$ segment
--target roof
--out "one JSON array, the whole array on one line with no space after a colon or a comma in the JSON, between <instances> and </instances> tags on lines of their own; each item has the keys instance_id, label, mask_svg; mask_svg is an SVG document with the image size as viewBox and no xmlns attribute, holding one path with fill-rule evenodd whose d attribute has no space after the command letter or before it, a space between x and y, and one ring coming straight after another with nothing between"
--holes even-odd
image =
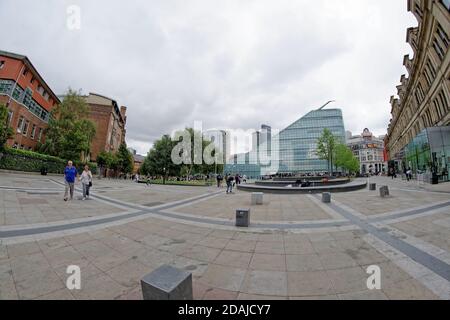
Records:
<instances>
[{"instance_id":1,"label":"roof","mask_svg":"<svg viewBox=\"0 0 450 320\"><path fill-rule=\"evenodd\" d=\"M141 155L135 154L137 155L133 155L134 161L135 162L144 162L145 158L146 157Z\"/></svg>"},{"instance_id":2,"label":"roof","mask_svg":"<svg viewBox=\"0 0 450 320\"><path fill-rule=\"evenodd\" d=\"M14 53L1 50L0 51L0 56L5 56L13 59L20 60L26 65L29 70L30 68L32 72L36 77L40 83L46 90L48 92L52 95L52 97L57 103L61 102L59 98L48 85L28 58L27 56Z\"/></svg>"}]
</instances>

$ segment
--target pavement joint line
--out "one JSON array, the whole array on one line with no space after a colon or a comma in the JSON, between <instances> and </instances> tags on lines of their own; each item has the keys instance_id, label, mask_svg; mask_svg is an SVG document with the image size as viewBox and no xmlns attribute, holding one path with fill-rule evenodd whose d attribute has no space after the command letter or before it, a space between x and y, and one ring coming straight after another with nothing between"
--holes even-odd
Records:
<instances>
[{"instance_id":1,"label":"pavement joint line","mask_svg":"<svg viewBox=\"0 0 450 320\"><path fill-rule=\"evenodd\" d=\"M350 221L378 239L389 245L438 275L448 281L450 281L450 265L438 258L396 237L378 228L371 223L360 218L339 206L331 202L330 207L337 211Z\"/></svg>"},{"instance_id":2,"label":"pavement joint line","mask_svg":"<svg viewBox=\"0 0 450 320\"><path fill-rule=\"evenodd\" d=\"M109 204L113 202L128 210L133 209L138 210L133 212L120 213L115 216L109 217L104 217L82 218L82 221L71 221L61 224L33 228L29 226L21 229L7 230L0 230L0 238L23 236L35 234L54 232L58 232L75 228L87 228L96 225L101 225L134 218L139 217L143 219L150 217L172 219L178 223L189 222L194 222L208 225L233 227L234 221L219 220L216 218L208 218L200 216L186 216L186 214L180 213L168 212L167 210L188 205L195 201L203 201L219 195L220 191L177 201L163 205L154 207L148 207L138 206L107 197L95 195L94 197ZM260 222L252 224L252 228L257 229L279 229L283 230L312 229L331 231L337 229L350 227L354 224L350 221L338 220L339 221L327 222L320 221L318 222L265 223ZM429 207L418 209L424 212L429 211ZM355 215L363 215L348 207ZM406 217L411 211L400 213ZM54 181L53 182L59 185L64 184ZM386 218L379 221L389 220ZM415 214L417 210L413 210Z\"/></svg>"}]
</instances>

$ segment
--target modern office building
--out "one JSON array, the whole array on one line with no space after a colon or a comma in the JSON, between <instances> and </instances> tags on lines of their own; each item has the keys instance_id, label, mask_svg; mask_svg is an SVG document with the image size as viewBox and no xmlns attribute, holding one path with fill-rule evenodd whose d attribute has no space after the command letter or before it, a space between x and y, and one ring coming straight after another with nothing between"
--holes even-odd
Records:
<instances>
[{"instance_id":1,"label":"modern office building","mask_svg":"<svg viewBox=\"0 0 450 320\"><path fill-rule=\"evenodd\" d=\"M387 159L385 159L384 146L384 136L376 137L366 128L361 135L353 136L351 132L347 131L346 134L346 145L352 150L354 155L360 161L360 175L370 174L387 173Z\"/></svg>"},{"instance_id":2,"label":"modern office building","mask_svg":"<svg viewBox=\"0 0 450 320\"><path fill-rule=\"evenodd\" d=\"M345 130L341 109L318 109L310 112L277 134L274 134L270 140L270 149L262 143L259 144L259 150L263 150L267 149L271 164L261 162L261 154L257 150L253 150L249 153L237 155L225 166L225 171L231 173L239 173L250 177L257 178L265 175L284 174L313 173L324 173L328 171L328 164L326 160L321 160L316 153L318 140L325 128L329 129L337 139L343 143L345 142Z\"/></svg>"},{"instance_id":3,"label":"modern office building","mask_svg":"<svg viewBox=\"0 0 450 320\"><path fill-rule=\"evenodd\" d=\"M211 129L203 133L204 140L205 139L211 141L215 146L222 156L221 161L222 159L222 165L226 163L228 158L230 155L230 145L228 140L228 135L226 131L222 130Z\"/></svg>"},{"instance_id":4,"label":"modern office building","mask_svg":"<svg viewBox=\"0 0 450 320\"><path fill-rule=\"evenodd\" d=\"M404 63L409 75L401 75L401 83L397 88L398 97L391 97L391 112L392 116L385 141L387 155L389 159L389 166L394 168L398 171L402 171L407 167L412 167L414 175L420 170L432 172L442 180L448 179L448 175L441 174L450 163L450 153L446 146L446 141L442 141L434 131L440 131L445 138L447 130L445 127L450 125L450 55L449 51L450 39L450 0L408 0L408 11L412 12L418 21L418 26L407 29L407 41L412 47L414 54L412 59L408 54L404 58ZM416 149L418 141L422 141L422 146L418 148L429 155L423 158L419 152L411 151ZM434 145L440 152L434 152L430 145ZM423 141L427 141L424 145Z\"/></svg>"},{"instance_id":5,"label":"modern office building","mask_svg":"<svg viewBox=\"0 0 450 320\"><path fill-rule=\"evenodd\" d=\"M45 142L45 130L48 126L51 111L60 101L30 61L26 56L8 52L0 51L0 102L8 107L8 115L7 122L14 130L14 134L13 138L7 141L7 145L14 148L30 150L35 150L38 144Z\"/></svg>"}]
</instances>

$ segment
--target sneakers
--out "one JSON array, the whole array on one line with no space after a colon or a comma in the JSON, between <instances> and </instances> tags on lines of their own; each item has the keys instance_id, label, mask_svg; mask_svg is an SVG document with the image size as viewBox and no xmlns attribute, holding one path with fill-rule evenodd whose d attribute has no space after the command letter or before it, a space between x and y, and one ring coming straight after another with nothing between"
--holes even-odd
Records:
<instances>
[{"instance_id":1,"label":"sneakers","mask_svg":"<svg viewBox=\"0 0 450 320\"><path fill-rule=\"evenodd\" d=\"M84 197L81 199L82 201L86 200L86 197Z\"/></svg>"}]
</instances>

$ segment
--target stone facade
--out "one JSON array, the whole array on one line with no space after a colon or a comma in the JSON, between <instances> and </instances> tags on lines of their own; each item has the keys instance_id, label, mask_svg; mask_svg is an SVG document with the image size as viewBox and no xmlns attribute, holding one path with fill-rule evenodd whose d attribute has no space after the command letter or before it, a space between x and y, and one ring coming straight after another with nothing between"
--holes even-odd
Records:
<instances>
[{"instance_id":1,"label":"stone facade","mask_svg":"<svg viewBox=\"0 0 450 320\"><path fill-rule=\"evenodd\" d=\"M448 49L450 42L450 0L408 0L408 11L412 12L418 21L418 26L407 29L407 41L412 47L414 54L412 59L408 54L404 58L404 64L410 76L402 75L397 90L398 97L392 96L390 101L392 118L388 127L388 133L385 139L386 150L389 160L401 160L404 147L425 128L440 126L448 126L450 122L450 54Z\"/></svg>"},{"instance_id":2,"label":"stone facade","mask_svg":"<svg viewBox=\"0 0 450 320\"><path fill-rule=\"evenodd\" d=\"M360 165L360 174L370 174L387 173L387 166L386 159L384 159L384 137L376 137L366 128L361 135L354 136L347 130L346 137L346 143L353 152L355 157L359 159Z\"/></svg>"}]
</instances>

